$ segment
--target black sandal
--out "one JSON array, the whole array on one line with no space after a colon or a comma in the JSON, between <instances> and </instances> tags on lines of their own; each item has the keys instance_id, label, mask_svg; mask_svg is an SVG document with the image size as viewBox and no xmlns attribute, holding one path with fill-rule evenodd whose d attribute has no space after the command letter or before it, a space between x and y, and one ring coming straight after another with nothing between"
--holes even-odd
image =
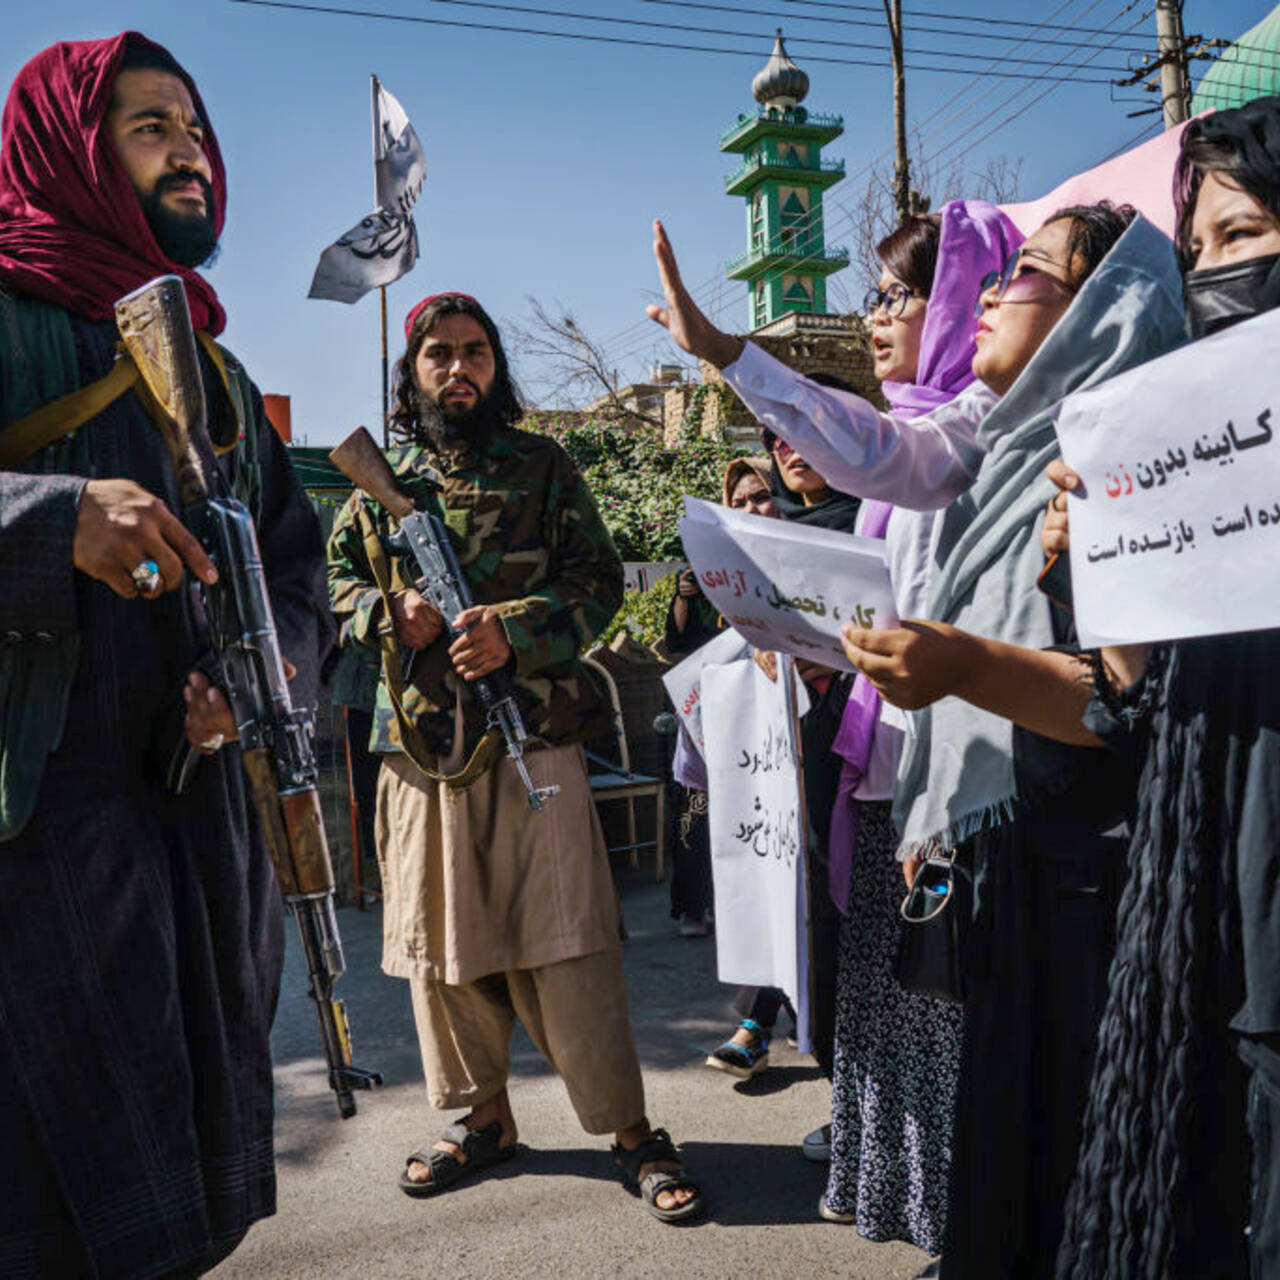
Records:
<instances>
[{"instance_id":1,"label":"black sandal","mask_svg":"<svg viewBox=\"0 0 1280 1280\"><path fill-rule=\"evenodd\" d=\"M688 1219L701 1212L704 1206L700 1188L684 1171L675 1147L665 1129L656 1129L633 1149L627 1150L617 1143L612 1146L613 1157L629 1190L641 1197L647 1210L663 1222L678 1222ZM657 1196L665 1191L672 1192L684 1189L695 1193L690 1201L671 1209L663 1209L657 1205ZM671 1162L681 1166L677 1171L653 1171L641 1179L638 1171L647 1163Z\"/></svg>"},{"instance_id":2,"label":"black sandal","mask_svg":"<svg viewBox=\"0 0 1280 1280\"><path fill-rule=\"evenodd\" d=\"M518 1144L501 1147L502 1125L498 1120L480 1129L470 1129L461 1120L445 1128L439 1139L457 1147L465 1159L461 1160L453 1153L434 1149L420 1149L406 1157L406 1166L399 1179L400 1188L409 1196L426 1197L445 1190L466 1178L513 1157L517 1154ZM408 1176L408 1165L416 1161L427 1166L431 1176L425 1181L415 1181Z\"/></svg>"}]
</instances>

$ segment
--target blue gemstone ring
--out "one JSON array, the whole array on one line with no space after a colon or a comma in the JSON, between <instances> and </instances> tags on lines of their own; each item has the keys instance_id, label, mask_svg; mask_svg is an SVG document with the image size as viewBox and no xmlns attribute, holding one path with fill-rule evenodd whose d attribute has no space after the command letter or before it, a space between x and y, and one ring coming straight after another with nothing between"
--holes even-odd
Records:
<instances>
[{"instance_id":1,"label":"blue gemstone ring","mask_svg":"<svg viewBox=\"0 0 1280 1280\"><path fill-rule=\"evenodd\" d=\"M137 586L140 593L144 595L152 595L164 584L156 562L146 558L131 570L131 576Z\"/></svg>"}]
</instances>

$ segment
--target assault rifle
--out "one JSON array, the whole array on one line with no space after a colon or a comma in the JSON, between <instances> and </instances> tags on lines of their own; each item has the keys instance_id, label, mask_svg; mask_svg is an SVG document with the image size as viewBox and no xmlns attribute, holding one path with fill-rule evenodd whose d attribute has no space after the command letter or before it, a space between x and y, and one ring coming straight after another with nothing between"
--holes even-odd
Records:
<instances>
[{"instance_id":1,"label":"assault rifle","mask_svg":"<svg viewBox=\"0 0 1280 1280\"><path fill-rule=\"evenodd\" d=\"M439 517L416 509L411 499L401 491L389 463L366 429L361 426L329 454L331 460L353 483L399 521L399 532L385 541L389 551L407 559L416 572L411 573L415 589L441 614L450 640L464 633L453 624L459 615L474 604L470 590L456 558L447 530ZM527 733L514 696L514 687L508 672L500 669L468 683L486 716L488 730L501 732L509 757L519 773L533 811L542 811L542 800L559 792L559 786L535 787L523 759Z\"/></svg>"},{"instance_id":2,"label":"assault rifle","mask_svg":"<svg viewBox=\"0 0 1280 1280\"><path fill-rule=\"evenodd\" d=\"M309 710L292 706L252 516L236 498L210 494L195 441L206 434L206 409L200 369L183 283L176 275L158 277L114 304L120 335L160 412L154 415L175 469L183 519L218 569L218 582L199 586L219 683L227 695L237 727L243 765L259 823L286 903L297 923L328 1065L329 1082L344 1120L357 1112L352 1089L368 1089L382 1082L379 1074L353 1066L345 1008L332 989L346 967L334 907L334 880L318 797L313 720ZM182 791L199 757L187 749L171 773L171 785Z\"/></svg>"}]
</instances>

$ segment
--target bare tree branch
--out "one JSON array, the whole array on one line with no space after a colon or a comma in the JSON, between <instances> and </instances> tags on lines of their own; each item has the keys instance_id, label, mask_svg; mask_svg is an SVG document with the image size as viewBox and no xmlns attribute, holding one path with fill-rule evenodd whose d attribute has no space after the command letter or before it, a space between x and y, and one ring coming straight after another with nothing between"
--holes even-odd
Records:
<instances>
[{"instance_id":1,"label":"bare tree branch","mask_svg":"<svg viewBox=\"0 0 1280 1280\"><path fill-rule=\"evenodd\" d=\"M921 214L958 198L981 199L1003 205L1017 198L1022 159L1001 155L989 160L981 172L966 170L960 155L942 163L925 159L921 136L917 130L911 141L910 171L913 182L911 210ZM894 170L883 164L871 168L861 194L837 203L851 224L851 266L870 283L878 278L882 268L875 251L877 244L899 224Z\"/></svg>"},{"instance_id":2,"label":"bare tree branch","mask_svg":"<svg viewBox=\"0 0 1280 1280\"><path fill-rule=\"evenodd\" d=\"M617 374L604 349L581 328L570 310L558 302L549 307L535 297L528 296L531 319L525 323L507 323L512 348L520 357L536 362L544 371L541 380L548 385L544 393L549 400L568 399L567 407L581 409L591 402L604 401L598 412L606 420L638 419L661 429L661 418L626 402L618 395Z\"/></svg>"}]
</instances>

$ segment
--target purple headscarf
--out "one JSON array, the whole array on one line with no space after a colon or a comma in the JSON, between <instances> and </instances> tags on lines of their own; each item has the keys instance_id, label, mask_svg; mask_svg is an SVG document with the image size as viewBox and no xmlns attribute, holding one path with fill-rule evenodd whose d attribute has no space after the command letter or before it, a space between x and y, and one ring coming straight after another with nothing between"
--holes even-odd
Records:
<instances>
[{"instance_id":1,"label":"purple headscarf","mask_svg":"<svg viewBox=\"0 0 1280 1280\"><path fill-rule=\"evenodd\" d=\"M916 418L952 400L974 381L972 362L976 353L976 321L974 309L983 275L1000 269L1024 239L1012 221L994 205L981 201L952 201L942 208L939 250L922 333L916 383L884 381L881 386L895 416ZM855 680L832 750L842 757L843 765L831 821L829 851L829 890L840 911L847 913L858 819L854 792L866 773L879 714L879 695L861 674ZM860 534L883 539L892 509L888 503L867 500L863 505Z\"/></svg>"}]
</instances>

